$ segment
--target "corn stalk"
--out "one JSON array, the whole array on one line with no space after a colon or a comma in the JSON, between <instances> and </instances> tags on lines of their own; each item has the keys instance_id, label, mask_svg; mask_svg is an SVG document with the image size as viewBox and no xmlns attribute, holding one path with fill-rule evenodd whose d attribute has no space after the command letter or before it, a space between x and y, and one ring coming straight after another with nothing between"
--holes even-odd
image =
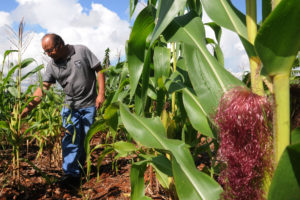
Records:
<instances>
[{"instance_id":1,"label":"corn stalk","mask_svg":"<svg viewBox=\"0 0 300 200\"><path fill-rule=\"evenodd\" d=\"M263 85L262 80L260 76L261 63L259 57L257 56L250 56L249 59L250 63L251 75L251 88L253 92L257 94L262 96L264 93ZM256 23L257 19L256 14L256 1L250 0L246 0L246 19L248 35L248 39L251 44L254 45L255 38L257 33L257 25Z\"/></svg>"}]
</instances>

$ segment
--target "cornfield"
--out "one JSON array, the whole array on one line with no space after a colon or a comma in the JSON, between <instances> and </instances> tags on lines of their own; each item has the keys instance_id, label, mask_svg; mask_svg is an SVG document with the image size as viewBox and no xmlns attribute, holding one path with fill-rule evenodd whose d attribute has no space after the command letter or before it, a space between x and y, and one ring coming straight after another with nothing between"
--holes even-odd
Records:
<instances>
[{"instance_id":1,"label":"cornfield","mask_svg":"<svg viewBox=\"0 0 300 200\"><path fill-rule=\"evenodd\" d=\"M112 162L110 170L117 176L123 159L130 163L130 190L124 197L135 200L155 198L148 188L161 192L156 193L162 199L216 200L221 199L300 199L299 171L300 163L299 116L299 78L292 73L292 68L299 66L300 33L300 3L296 0L262 1L262 21L257 25L257 8L256 1L246 0L247 10L245 14L236 9L229 0L147 0L147 6L137 15L126 45L126 61L118 63L114 66L110 65L108 48L105 55L106 99L84 141L87 158L84 175L87 187L91 187L88 183L95 176L100 183L106 158L110 158ZM1 156L10 162L1 163L1 171L6 173L6 177L1 178L2 191L8 184L13 184L23 191L20 161L38 171L49 186L56 183L56 178L46 173L28 158L28 148L37 147L35 159L42 161L44 152L48 150L51 156L49 166L60 168L61 163L60 140L63 131L61 127L60 111L63 104L62 92L57 86L46 92L41 104L22 120L20 114L32 99L32 90L42 84L41 70L45 67L41 64L25 75L21 73L24 68L35 63L33 58L22 59L22 23L21 21L17 49L5 51L0 80L1 98L0 124ZM241 81L225 68L223 53L220 46L223 28L231 30L238 35L249 57L250 71ZM26 91L21 90L21 81L33 75L39 77L34 85L29 85ZM138 1L130 0L130 17L134 14ZM216 39L207 38L205 34L206 28L212 28ZM18 54L18 60L16 64L8 62L10 54ZM203 23L202 18L203 10L214 22ZM102 138L96 144L91 142L100 134ZM92 196L81 194L81 198L96 199ZM8 68L8 74L3 73L4 68Z\"/></svg>"}]
</instances>

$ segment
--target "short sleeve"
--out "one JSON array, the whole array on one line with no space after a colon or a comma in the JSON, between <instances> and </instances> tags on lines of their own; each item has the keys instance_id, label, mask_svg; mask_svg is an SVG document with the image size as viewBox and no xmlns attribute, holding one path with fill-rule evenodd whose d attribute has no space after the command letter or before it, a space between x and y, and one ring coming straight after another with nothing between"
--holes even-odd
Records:
<instances>
[{"instance_id":1,"label":"short sleeve","mask_svg":"<svg viewBox=\"0 0 300 200\"><path fill-rule=\"evenodd\" d=\"M53 71L49 63L46 68L45 75L44 73L43 80L44 82L53 83L57 82L56 81L56 80L53 75Z\"/></svg>"},{"instance_id":2,"label":"short sleeve","mask_svg":"<svg viewBox=\"0 0 300 200\"><path fill-rule=\"evenodd\" d=\"M92 69L97 70L95 69L99 66L99 62L101 64L100 62L93 52L91 51L86 47L86 55Z\"/></svg>"}]
</instances>

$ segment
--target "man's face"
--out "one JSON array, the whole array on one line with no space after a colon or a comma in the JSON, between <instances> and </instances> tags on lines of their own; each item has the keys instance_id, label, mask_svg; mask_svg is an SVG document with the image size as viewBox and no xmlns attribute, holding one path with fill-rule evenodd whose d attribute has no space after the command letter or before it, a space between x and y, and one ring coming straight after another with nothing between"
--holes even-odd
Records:
<instances>
[{"instance_id":1,"label":"man's face","mask_svg":"<svg viewBox=\"0 0 300 200\"><path fill-rule=\"evenodd\" d=\"M55 45L55 44L52 38L51 37L47 37L43 39L42 43L42 47L44 50L44 54L48 55L50 57L55 61L59 60L60 56L60 51L61 45Z\"/></svg>"}]
</instances>

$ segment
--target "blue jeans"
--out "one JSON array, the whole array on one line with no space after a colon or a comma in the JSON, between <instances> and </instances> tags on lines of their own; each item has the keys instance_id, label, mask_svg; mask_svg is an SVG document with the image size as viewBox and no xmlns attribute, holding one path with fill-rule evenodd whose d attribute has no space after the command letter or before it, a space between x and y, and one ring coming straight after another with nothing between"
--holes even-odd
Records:
<instances>
[{"instance_id":1,"label":"blue jeans","mask_svg":"<svg viewBox=\"0 0 300 200\"><path fill-rule=\"evenodd\" d=\"M93 123L95 118L96 110L95 106L85 108L77 109L70 109L64 106L61 112L63 123L63 127L66 129L65 134L62 140L63 170L65 175L80 176L81 166L83 167L86 159L86 154L84 148L84 140L87 133L90 127ZM69 118L71 122L67 120L71 113L71 118ZM75 133L75 138L74 143L72 140ZM73 131L75 127L75 132Z\"/></svg>"}]
</instances>

